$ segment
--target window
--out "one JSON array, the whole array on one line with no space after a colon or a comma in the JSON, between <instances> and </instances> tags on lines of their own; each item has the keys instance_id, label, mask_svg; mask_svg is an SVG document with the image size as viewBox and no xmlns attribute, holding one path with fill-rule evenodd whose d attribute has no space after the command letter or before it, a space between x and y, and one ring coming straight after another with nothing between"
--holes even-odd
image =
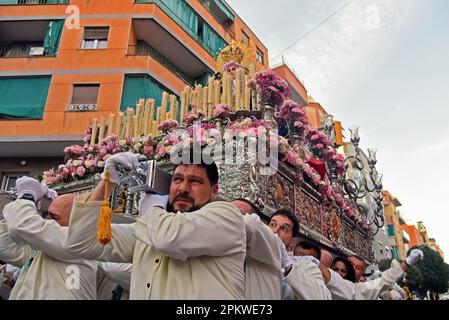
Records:
<instances>
[{"instance_id":1,"label":"window","mask_svg":"<svg viewBox=\"0 0 449 320\"><path fill-rule=\"evenodd\" d=\"M0 77L0 104L0 118L13 119L42 119L47 99L51 80L51 76L40 76L38 77Z\"/></svg>"},{"instance_id":2,"label":"window","mask_svg":"<svg viewBox=\"0 0 449 320\"><path fill-rule=\"evenodd\" d=\"M71 101L71 104L78 105L97 104L98 98L98 94L100 85L98 84L78 84L73 86L73 93Z\"/></svg>"},{"instance_id":3,"label":"window","mask_svg":"<svg viewBox=\"0 0 449 320\"><path fill-rule=\"evenodd\" d=\"M262 52L258 49L256 55L258 61L262 64L264 64L264 56Z\"/></svg>"},{"instance_id":4,"label":"window","mask_svg":"<svg viewBox=\"0 0 449 320\"><path fill-rule=\"evenodd\" d=\"M394 237L395 235L394 225L388 225L388 236L390 237Z\"/></svg>"},{"instance_id":5,"label":"window","mask_svg":"<svg viewBox=\"0 0 449 320\"><path fill-rule=\"evenodd\" d=\"M17 172L13 173L4 173L1 187L1 191L8 191L15 188L15 185L18 178L28 175L28 172Z\"/></svg>"},{"instance_id":6,"label":"window","mask_svg":"<svg viewBox=\"0 0 449 320\"><path fill-rule=\"evenodd\" d=\"M82 49L106 49L108 41L109 27L85 27L84 37L83 40L82 45Z\"/></svg>"},{"instance_id":7,"label":"window","mask_svg":"<svg viewBox=\"0 0 449 320\"><path fill-rule=\"evenodd\" d=\"M242 42L247 43L245 44L249 44L250 40L249 36L242 30Z\"/></svg>"}]
</instances>

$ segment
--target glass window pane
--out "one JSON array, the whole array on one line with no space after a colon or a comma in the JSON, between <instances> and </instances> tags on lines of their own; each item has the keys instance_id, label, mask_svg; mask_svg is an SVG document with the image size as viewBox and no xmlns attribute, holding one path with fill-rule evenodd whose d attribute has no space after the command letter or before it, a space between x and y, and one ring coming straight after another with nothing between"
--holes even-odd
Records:
<instances>
[{"instance_id":1,"label":"glass window pane","mask_svg":"<svg viewBox=\"0 0 449 320\"><path fill-rule=\"evenodd\" d=\"M73 90L72 100L71 104L97 104L99 88L99 85L74 85Z\"/></svg>"}]
</instances>

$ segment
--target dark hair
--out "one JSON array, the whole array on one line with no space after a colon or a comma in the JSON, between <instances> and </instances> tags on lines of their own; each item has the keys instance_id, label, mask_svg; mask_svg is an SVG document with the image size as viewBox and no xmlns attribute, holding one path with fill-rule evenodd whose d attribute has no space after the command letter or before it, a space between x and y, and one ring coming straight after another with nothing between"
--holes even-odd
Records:
<instances>
[{"instance_id":1,"label":"dark hair","mask_svg":"<svg viewBox=\"0 0 449 320\"><path fill-rule=\"evenodd\" d=\"M354 258L360 261L364 264L364 268L366 268L366 264L365 260L361 257L357 255L352 255L348 257L348 259L350 258Z\"/></svg>"},{"instance_id":2,"label":"dark hair","mask_svg":"<svg viewBox=\"0 0 449 320\"><path fill-rule=\"evenodd\" d=\"M207 176L212 186L218 184L219 180L219 176L218 169L212 157L206 153L202 152L193 151L192 148L183 149L183 150L175 156L180 160L179 163L175 164L174 171L181 165L197 165L203 167L206 171ZM187 154L187 157L184 156Z\"/></svg>"},{"instance_id":3,"label":"dark hair","mask_svg":"<svg viewBox=\"0 0 449 320\"><path fill-rule=\"evenodd\" d=\"M317 257L316 257L319 261L321 258L321 248L316 244L310 241L305 240L301 240L296 244L295 248L296 250L296 247L300 247L305 249L308 250L313 250L317 253Z\"/></svg>"},{"instance_id":4,"label":"dark hair","mask_svg":"<svg viewBox=\"0 0 449 320\"><path fill-rule=\"evenodd\" d=\"M271 218L272 218L279 215L285 216L293 223L292 232L293 237L298 237L299 235L299 221L297 217L290 211L284 208L278 210L273 214Z\"/></svg>"},{"instance_id":5,"label":"dark hair","mask_svg":"<svg viewBox=\"0 0 449 320\"><path fill-rule=\"evenodd\" d=\"M257 214L264 223L268 223L270 219L270 218L263 213L257 205L250 201L244 198L236 198L238 199L234 199L230 202L236 201L240 201L243 202L247 204L253 209L255 214Z\"/></svg>"},{"instance_id":6,"label":"dark hair","mask_svg":"<svg viewBox=\"0 0 449 320\"><path fill-rule=\"evenodd\" d=\"M347 274L345 279L354 283L356 282L356 278L355 271L353 264L347 259L343 257L339 256L338 256L333 259L332 266L333 267L335 266L336 262L340 262L344 263L345 266L347 271Z\"/></svg>"}]
</instances>

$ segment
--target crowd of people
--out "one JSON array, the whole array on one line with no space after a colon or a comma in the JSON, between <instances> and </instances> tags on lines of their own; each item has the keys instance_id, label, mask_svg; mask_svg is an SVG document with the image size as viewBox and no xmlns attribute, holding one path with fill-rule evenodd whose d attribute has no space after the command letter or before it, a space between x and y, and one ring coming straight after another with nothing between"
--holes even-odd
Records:
<instances>
[{"instance_id":1,"label":"crowd of people","mask_svg":"<svg viewBox=\"0 0 449 320\"><path fill-rule=\"evenodd\" d=\"M5 206L0 224L0 256L3 287L11 287L10 300L50 300L54 299L105 300L131 299L136 300L232 300L236 299L259 300L375 300L380 299L395 300L406 299L405 293L397 284L409 267L424 258L421 250L413 249L403 263L394 260L389 270L365 276L366 262L358 256L334 256L313 242L299 238L299 221L293 213L284 209L278 210L268 219L254 203L244 199L236 199L230 202L219 199L218 170L212 160L195 164L184 163L176 166L168 195L146 193L139 203L140 216L134 224L112 224L112 240L107 244L101 244L97 239L97 228L101 205L108 187L104 177L91 193L83 195L66 194L58 197L55 192L33 178L23 177L16 181L18 199ZM131 169L138 168L138 156L131 153L120 153L109 158L105 166L112 188L120 183L117 165ZM51 203L43 216L38 214L38 203L43 199L52 199Z\"/></svg>"}]
</instances>

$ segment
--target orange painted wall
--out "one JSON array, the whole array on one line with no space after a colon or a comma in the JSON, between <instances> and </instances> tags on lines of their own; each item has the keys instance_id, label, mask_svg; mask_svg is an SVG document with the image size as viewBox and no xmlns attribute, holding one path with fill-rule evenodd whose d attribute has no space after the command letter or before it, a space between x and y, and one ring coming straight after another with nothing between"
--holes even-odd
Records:
<instances>
[{"instance_id":1,"label":"orange painted wall","mask_svg":"<svg viewBox=\"0 0 449 320\"><path fill-rule=\"evenodd\" d=\"M6 136L82 135L91 119L113 112L119 112L125 74L119 70L132 69L142 70L169 85L177 94L187 84L149 56L126 56L128 46L137 43L130 15L152 15L172 32L181 41L193 50L200 59L215 67L215 61L211 54L207 51L156 5L150 4L134 4L134 0L110 0L106 1L80 0L71 0L70 5L79 6L81 15L81 28L74 30L64 29L61 39L57 57L23 58L0 58L0 70L8 72L31 72L53 74L43 120L15 120L1 121L0 135ZM100 83L97 112L71 113L65 111L72 95L72 85L82 83ZM1 6L0 16L21 16L25 20L38 16L65 16L66 5L19 5L17 6ZM80 50L84 30L83 26L110 26L107 50ZM233 39L233 33L227 30L197 1L188 1L210 25L229 42ZM268 52L256 37L250 40L264 52L266 63L268 63ZM128 15L126 17L99 17L91 18L87 15L100 14ZM233 29L238 31L246 25L237 17ZM247 35L254 35L249 30Z\"/></svg>"},{"instance_id":2,"label":"orange painted wall","mask_svg":"<svg viewBox=\"0 0 449 320\"><path fill-rule=\"evenodd\" d=\"M384 197L384 213L388 224L392 224L394 226L395 236L396 245L398 249L399 258L403 261L406 257L406 253L405 246L402 235L402 231L401 226L399 220L399 214L395 205L395 198L387 191L383 191L382 193Z\"/></svg>"},{"instance_id":3,"label":"orange painted wall","mask_svg":"<svg viewBox=\"0 0 449 320\"><path fill-rule=\"evenodd\" d=\"M418 230L415 226L411 225L401 225L400 228L406 232L409 236L410 240L409 247L411 248L415 246L419 246L423 244L423 242Z\"/></svg>"},{"instance_id":4,"label":"orange painted wall","mask_svg":"<svg viewBox=\"0 0 449 320\"><path fill-rule=\"evenodd\" d=\"M285 65L282 65L278 67L273 69L276 73L288 82L296 92L300 95L303 100L307 102L308 100L308 95L307 90L305 87L290 69Z\"/></svg>"}]
</instances>

